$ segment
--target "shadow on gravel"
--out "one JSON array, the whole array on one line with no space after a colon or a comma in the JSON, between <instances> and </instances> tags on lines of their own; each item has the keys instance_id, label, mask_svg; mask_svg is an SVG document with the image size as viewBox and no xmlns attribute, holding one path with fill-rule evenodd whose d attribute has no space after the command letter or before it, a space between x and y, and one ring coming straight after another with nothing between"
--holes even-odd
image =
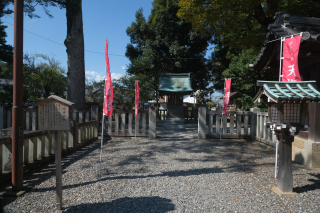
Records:
<instances>
[{"instance_id":1,"label":"shadow on gravel","mask_svg":"<svg viewBox=\"0 0 320 213\"><path fill-rule=\"evenodd\" d=\"M301 193L315 190L320 189L320 174L314 174L308 173L308 174L313 176L317 179L309 179L307 180L314 183L306 185L299 187L295 187L293 190L294 192Z\"/></svg>"},{"instance_id":2,"label":"shadow on gravel","mask_svg":"<svg viewBox=\"0 0 320 213\"><path fill-rule=\"evenodd\" d=\"M126 197L117 199L110 202L103 203L83 204L75 206L72 206L64 210L63 212L89 212L106 213L113 212L118 213L122 212L143 213L152 213L150 212L158 213L162 213L174 210L175 206L170 199L162 198L158 196L154 196L152 197L132 197L134 198Z\"/></svg>"},{"instance_id":3,"label":"shadow on gravel","mask_svg":"<svg viewBox=\"0 0 320 213\"><path fill-rule=\"evenodd\" d=\"M55 165L55 164L54 160L53 160L49 162L36 168L24 173L23 175L24 185L33 187L49 179L56 174ZM62 174L63 174L67 173L65 169L77 161L89 155L93 152L100 147L100 143L93 144L96 142L93 142L81 148L76 151L76 152L68 154L69 155L62 156ZM4 201L4 205L5 205L9 204L15 200L16 199L9 198L5 198ZM4 183L2 187L6 188L7 187L11 185L11 181L8 181ZM104 140L104 144L108 143L108 141L112 138L107 138ZM49 190L55 190L55 187L54 187ZM83 166L84 169L87 166Z\"/></svg>"},{"instance_id":4,"label":"shadow on gravel","mask_svg":"<svg viewBox=\"0 0 320 213\"><path fill-rule=\"evenodd\" d=\"M177 177L190 176L207 174L211 174L227 172L241 172L250 173L254 172L253 168L261 166L271 166L274 164L254 164L252 165L231 165L226 167L218 168L220 167L206 168L197 169L185 170L178 170L174 171L162 172L158 174L150 175L144 175L126 176L126 175L110 177L101 178L101 180L97 175L97 179L92 181L79 183L80 184L66 185L61 188L64 190L81 186L93 184L102 181L128 179L126 180L135 179L151 178L156 177L166 177L164 176L173 177ZM47 187L49 188L41 189L41 192L55 190L55 187ZM104 174L104 172L101 173Z\"/></svg>"}]
</instances>

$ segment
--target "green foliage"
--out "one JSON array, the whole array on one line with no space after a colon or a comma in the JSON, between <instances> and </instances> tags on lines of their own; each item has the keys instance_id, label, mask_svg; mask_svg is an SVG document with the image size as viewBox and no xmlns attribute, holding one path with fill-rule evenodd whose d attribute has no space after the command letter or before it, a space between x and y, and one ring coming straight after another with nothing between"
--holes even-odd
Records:
<instances>
[{"instance_id":1,"label":"green foliage","mask_svg":"<svg viewBox=\"0 0 320 213\"><path fill-rule=\"evenodd\" d=\"M131 43L127 45L126 55L129 59L130 63L127 70L128 74L143 74L148 76L150 84L154 85L155 91L157 91L158 81L161 73L191 73L192 87L195 90L199 89L204 90L208 85L211 79L210 67L210 63L205 57L206 50L208 45L211 41L211 36L203 36L190 24L181 19L176 16L178 10L177 1L154 0L153 4L153 8L147 22L143 16L142 9L138 10L136 14L136 20L127 29L127 33L130 38Z\"/></svg>"},{"instance_id":2,"label":"green foliage","mask_svg":"<svg viewBox=\"0 0 320 213\"><path fill-rule=\"evenodd\" d=\"M267 80L271 81L273 80L277 80L279 74L272 72L264 72L261 74L255 71L251 68L249 68L249 64L256 58L256 52L253 48L247 49L235 54L229 54L230 60L229 66L221 73L221 79L227 78L231 78L231 92L237 91L243 95L243 97L238 99L240 105L245 109L247 109L253 106L252 98L255 96L258 90L256 83L257 80ZM214 82L214 86L221 89L221 81L217 82Z\"/></svg>"},{"instance_id":3,"label":"green foliage","mask_svg":"<svg viewBox=\"0 0 320 213\"><path fill-rule=\"evenodd\" d=\"M59 7L60 9L65 8L66 4L66 0L24 0L24 11L29 17L30 18L40 18L40 16L34 13L35 11L35 7L39 5L40 6L41 6L48 17L53 18L53 17L48 9L48 7ZM14 4L14 0L4 0L5 2L9 2L13 4Z\"/></svg>"},{"instance_id":4,"label":"green foliage","mask_svg":"<svg viewBox=\"0 0 320 213\"><path fill-rule=\"evenodd\" d=\"M239 0L180 0L178 4L181 7L177 15L183 18L201 30L202 34L214 34L220 36L223 40L224 44L230 47L241 49L248 48L261 44L265 39L265 35L268 30L267 25L274 22L273 17L277 11L285 11L291 15L294 15L310 17L319 17L320 2L317 0Z\"/></svg>"},{"instance_id":5,"label":"green foliage","mask_svg":"<svg viewBox=\"0 0 320 213\"><path fill-rule=\"evenodd\" d=\"M105 82L104 80L100 81L98 81L90 80L86 79L86 87L85 85L87 97L86 98L86 102L92 102L95 104L102 106L103 104L104 90Z\"/></svg>"},{"instance_id":6,"label":"green foliage","mask_svg":"<svg viewBox=\"0 0 320 213\"><path fill-rule=\"evenodd\" d=\"M122 78L112 80L113 90L113 105L122 107L126 106L130 108L134 107L135 93L135 81L137 80L139 81L140 99L141 102L155 99L155 95L154 86L148 81L148 77L140 74L141 75L130 75L132 76L127 75L120 77ZM104 89L104 82L103 80L99 82L92 80L87 80L86 83L87 101L91 101L101 106L103 105Z\"/></svg>"},{"instance_id":7,"label":"green foliage","mask_svg":"<svg viewBox=\"0 0 320 213\"><path fill-rule=\"evenodd\" d=\"M25 54L24 59L24 85L26 85L24 88L24 97L25 93L30 99L36 100L41 97L46 98L52 93L59 96L64 97L64 92L66 91L67 79L65 75L65 70L61 67L59 62L52 57L42 54L35 54L33 55ZM41 60L39 63L35 64L37 59Z\"/></svg>"},{"instance_id":8,"label":"green foliage","mask_svg":"<svg viewBox=\"0 0 320 213\"><path fill-rule=\"evenodd\" d=\"M151 100L155 100L155 93L154 86L152 82L148 81L148 76L140 74L136 74L138 75L126 75L118 79L113 81L114 94L114 98L113 103L117 106L127 106L131 108L134 107L135 93L135 81L138 80L139 84L140 98L140 102ZM125 101L124 99L126 96L127 100Z\"/></svg>"}]
</instances>

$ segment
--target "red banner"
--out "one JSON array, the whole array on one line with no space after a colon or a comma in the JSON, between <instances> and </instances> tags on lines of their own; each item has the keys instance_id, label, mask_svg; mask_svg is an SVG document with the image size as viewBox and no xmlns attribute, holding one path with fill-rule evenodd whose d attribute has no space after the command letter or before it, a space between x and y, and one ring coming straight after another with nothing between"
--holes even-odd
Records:
<instances>
[{"instance_id":1,"label":"red banner","mask_svg":"<svg viewBox=\"0 0 320 213\"><path fill-rule=\"evenodd\" d=\"M105 52L106 64L107 68L106 79L105 84L106 82L105 88L104 105L104 114L107 116L112 116L112 112L113 108L112 109L113 94L113 90L111 78L110 67L108 53L108 41L106 41L105 48Z\"/></svg>"},{"instance_id":2,"label":"red banner","mask_svg":"<svg viewBox=\"0 0 320 213\"><path fill-rule=\"evenodd\" d=\"M287 38L283 41L283 52L282 77L282 81L301 81L301 78L299 73L298 62L298 56L300 45L301 35L298 35L298 36Z\"/></svg>"},{"instance_id":3,"label":"red banner","mask_svg":"<svg viewBox=\"0 0 320 213\"><path fill-rule=\"evenodd\" d=\"M135 117L138 117L139 101L140 94L139 92L139 88L138 81L135 81Z\"/></svg>"},{"instance_id":4,"label":"red banner","mask_svg":"<svg viewBox=\"0 0 320 213\"><path fill-rule=\"evenodd\" d=\"M231 79L226 79L225 84L225 92L224 101L223 114L226 114L227 112L227 108L229 103L230 95L231 83Z\"/></svg>"}]
</instances>

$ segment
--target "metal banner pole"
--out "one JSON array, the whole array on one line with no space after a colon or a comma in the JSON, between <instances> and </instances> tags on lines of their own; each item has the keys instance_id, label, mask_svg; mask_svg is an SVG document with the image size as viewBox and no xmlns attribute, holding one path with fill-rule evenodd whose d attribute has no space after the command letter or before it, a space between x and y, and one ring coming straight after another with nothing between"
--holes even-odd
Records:
<instances>
[{"instance_id":1,"label":"metal banner pole","mask_svg":"<svg viewBox=\"0 0 320 213\"><path fill-rule=\"evenodd\" d=\"M278 155L277 157L278 153L278 140L276 140L276 147L275 160L276 158L275 163L275 178L277 178L277 161Z\"/></svg>"},{"instance_id":2,"label":"metal banner pole","mask_svg":"<svg viewBox=\"0 0 320 213\"><path fill-rule=\"evenodd\" d=\"M56 173L56 206L57 210L62 210L62 178L61 159L61 132L59 129L57 132L56 130L55 140L56 144L55 145L55 155Z\"/></svg>"},{"instance_id":3,"label":"metal banner pole","mask_svg":"<svg viewBox=\"0 0 320 213\"><path fill-rule=\"evenodd\" d=\"M102 113L103 111L102 126L102 131L101 144L100 159L100 168L99 175L101 179L101 169L102 153L103 140L104 134L104 122L105 116L104 112L105 98L106 98L105 95L106 79L107 80L105 75L105 79L104 92L104 99ZM105 66L105 70L107 69Z\"/></svg>"},{"instance_id":4,"label":"metal banner pole","mask_svg":"<svg viewBox=\"0 0 320 213\"><path fill-rule=\"evenodd\" d=\"M285 38L283 37L281 37L280 43L281 41L280 48L280 61L279 76L279 83L281 81L281 77L282 77L281 73L282 65L282 58L283 60L282 53L282 45Z\"/></svg>"},{"instance_id":5,"label":"metal banner pole","mask_svg":"<svg viewBox=\"0 0 320 213\"><path fill-rule=\"evenodd\" d=\"M223 113L224 105L223 105L221 117L220 131L220 142L221 140L222 126ZM225 78L224 87L224 97L225 95L225 84L226 80ZM223 100L224 100L224 99L223 98Z\"/></svg>"},{"instance_id":6,"label":"metal banner pole","mask_svg":"<svg viewBox=\"0 0 320 213\"><path fill-rule=\"evenodd\" d=\"M100 170L99 175L101 179L101 167L102 153L103 140L104 134L104 124L105 116L103 111L102 126L102 131L101 144L100 159Z\"/></svg>"}]
</instances>

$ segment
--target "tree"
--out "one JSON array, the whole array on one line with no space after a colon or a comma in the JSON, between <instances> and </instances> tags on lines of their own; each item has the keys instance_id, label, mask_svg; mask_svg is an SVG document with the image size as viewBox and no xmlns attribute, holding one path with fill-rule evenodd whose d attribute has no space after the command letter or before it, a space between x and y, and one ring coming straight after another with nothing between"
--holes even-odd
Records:
<instances>
[{"instance_id":1,"label":"tree","mask_svg":"<svg viewBox=\"0 0 320 213\"><path fill-rule=\"evenodd\" d=\"M42 54L35 54L33 55L25 54L24 59L25 64L24 67L24 84L25 86L24 91L25 95L23 96L36 100L42 96L42 97L46 98L52 93L59 96L64 97L64 93L66 89L67 82L65 74L65 70L61 67L59 62L52 57ZM43 61L39 63L35 64L35 62L38 58Z\"/></svg>"},{"instance_id":2,"label":"tree","mask_svg":"<svg viewBox=\"0 0 320 213\"><path fill-rule=\"evenodd\" d=\"M100 81L91 80L87 79L86 82L86 93L88 94L86 98L87 103L88 102L92 102L101 106L103 105L104 90L105 82L104 80Z\"/></svg>"},{"instance_id":3,"label":"tree","mask_svg":"<svg viewBox=\"0 0 320 213\"><path fill-rule=\"evenodd\" d=\"M143 15L141 9L136 12L136 20L127 29L127 33L130 38L131 43L127 45L126 55L130 61L127 71L130 74L142 74L147 75L154 86L154 90L158 92L158 84L161 73L191 73L192 88L196 90L200 89L205 90L211 80L210 65L209 61L205 57L206 50L208 45L211 41L211 36L203 36L197 29L193 28L191 24L187 23L182 19L177 17L176 14L179 8L177 5L177 0L172 1L160 0L154 0L153 4L153 8L147 22Z\"/></svg>"},{"instance_id":4,"label":"tree","mask_svg":"<svg viewBox=\"0 0 320 213\"><path fill-rule=\"evenodd\" d=\"M79 109L85 109L85 75L84 52L84 40L83 31L82 8L82 0L24 0L24 6L25 10L30 18L39 18L39 16L34 13L36 5L41 5L49 17L53 17L47 7L52 6L58 6L61 8L66 8L67 24L67 36L64 42L68 56L68 70L67 74L68 78L68 92L67 99L76 104L72 108Z\"/></svg>"},{"instance_id":5,"label":"tree","mask_svg":"<svg viewBox=\"0 0 320 213\"><path fill-rule=\"evenodd\" d=\"M6 26L3 25L3 22L1 22L1 18L6 14L13 12L7 9L6 11L5 8L9 3L10 2L4 0L0 2L0 62L5 62L11 64L12 64L13 60L13 48L11 45L7 45L6 43L6 39L7 35L5 31ZM0 72L1 74L1 69Z\"/></svg>"},{"instance_id":6,"label":"tree","mask_svg":"<svg viewBox=\"0 0 320 213\"><path fill-rule=\"evenodd\" d=\"M242 98L238 99L240 105L241 104L243 109L247 109L253 106L252 99L256 93L258 89L256 85L256 80L276 81L278 76L277 73L271 72L266 72L260 73L256 72L251 68L249 68L249 64L256 58L256 53L253 47L250 49L242 50L239 54L231 55L230 56L231 59L228 68L224 70L221 74L221 79L228 78L232 78L231 85L231 90L232 92L236 91L242 94ZM214 87L220 87L219 82L217 86L214 81Z\"/></svg>"},{"instance_id":7,"label":"tree","mask_svg":"<svg viewBox=\"0 0 320 213\"><path fill-rule=\"evenodd\" d=\"M154 86L152 82L148 81L148 76L140 74L136 74L138 75L126 75L117 80L116 79L116 84L114 88L114 95L116 99L118 95L120 100L119 99L119 103L122 101L122 104L118 104L119 105L126 105L130 107L134 107L135 93L135 81L137 80L139 83L139 89L140 95L139 102L154 100L156 96L155 93ZM128 101L124 103L123 99L125 96L128 97Z\"/></svg>"},{"instance_id":8,"label":"tree","mask_svg":"<svg viewBox=\"0 0 320 213\"><path fill-rule=\"evenodd\" d=\"M181 7L177 15L183 18L201 30L202 33L207 34L214 34L220 36L225 45L232 47L241 49L245 48L249 48L257 44L261 44L265 39L265 35L268 30L267 28L269 24L274 22L273 17L277 11L283 10L292 15L297 15L311 17L319 17L320 2L317 0L307 0L303 1L297 0L286 1L274 0L180 0L178 4Z\"/></svg>"}]
</instances>

